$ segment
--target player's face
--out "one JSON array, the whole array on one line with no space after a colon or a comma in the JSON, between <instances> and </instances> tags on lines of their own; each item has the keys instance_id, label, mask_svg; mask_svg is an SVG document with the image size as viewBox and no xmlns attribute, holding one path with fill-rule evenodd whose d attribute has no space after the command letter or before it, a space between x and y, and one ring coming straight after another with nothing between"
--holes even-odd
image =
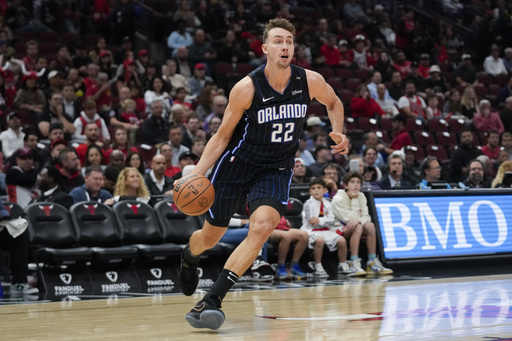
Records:
<instances>
[{"instance_id":1,"label":"player's face","mask_svg":"<svg viewBox=\"0 0 512 341\"><path fill-rule=\"evenodd\" d=\"M267 41L262 47L264 53L267 54L268 62L274 63L276 65L281 68L285 68L289 66L291 62L292 58L294 54L294 41L292 33L282 28L275 28L270 30L268 36Z\"/></svg>"}]
</instances>

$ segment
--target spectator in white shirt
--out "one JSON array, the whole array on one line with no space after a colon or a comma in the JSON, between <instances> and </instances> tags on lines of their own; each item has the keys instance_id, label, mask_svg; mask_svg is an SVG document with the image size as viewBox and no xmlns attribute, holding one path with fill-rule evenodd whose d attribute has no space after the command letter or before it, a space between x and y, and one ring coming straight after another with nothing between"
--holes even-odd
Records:
<instances>
[{"instance_id":1,"label":"spectator in white shirt","mask_svg":"<svg viewBox=\"0 0 512 341\"><path fill-rule=\"evenodd\" d=\"M386 114L384 117L392 118L393 117L399 112L396 106L395 107L395 102L391 97L389 98L385 97L387 93L389 97L389 93L388 93L385 85L381 83L377 87L377 93L378 97L375 100Z\"/></svg>"},{"instance_id":2,"label":"spectator in white shirt","mask_svg":"<svg viewBox=\"0 0 512 341\"><path fill-rule=\"evenodd\" d=\"M503 59L500 58L499 48L495 45L494 44L491 48L491 55L485 58L483 66L484 67L484 71L488 74L494 76L501 74L507 74L507 71L504 64Z\"/></svg>"},{"instance_id":3,"label":"spectator in white shirt","mask_svg":"<svg viewBox=\"0 0 512 341\"><path fill-rule=\"evenodd\" d=\"M15 151L24 146L23 140L25 135L21 128L21 122L20 115L16 112L13 111L7 115L7 120L8 128L0 134L0 140L2 144L2 151L4 160L8 159Z\"/></svg>"},{"instance_id":4,"label":"spectator in white shirt","mask_svg":"<svg viewBox=\"0 0 512 341\"><path fill-rule=\"evenodd\" d=\"M416 88L414 82L410 81L406 83L405 90L405 95L400 98L398 102L398 108L408 117L418 118L422 119L425 117L424 112L426 105L424 101L421 97L416 95Z\"/></svg>"}]
</instances>

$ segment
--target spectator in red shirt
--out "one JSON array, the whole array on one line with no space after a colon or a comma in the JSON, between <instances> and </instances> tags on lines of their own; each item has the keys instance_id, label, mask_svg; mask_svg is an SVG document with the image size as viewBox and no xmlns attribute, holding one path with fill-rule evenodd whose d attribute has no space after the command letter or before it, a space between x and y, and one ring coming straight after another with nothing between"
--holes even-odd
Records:
<instances>
[{"instance_id":1,"label":"spectator in red shirt","mask_svg":"<svg viewBox=\"0 0 512 341\"><path fill-rule=\"evenodd\" d=\"M393 134L393 139L389 147L384 147L386 146L379 147L379 152L383 151L389 155L393 153L395 150L399 150L406 146L412 145L412 141L410 136L406 129L407 119L406 115L401 114L397 114L399 115L394 116L392 120Z\"/></svg>"},{"instance_id":2,"label":"spectator in red shirt","mask_svg":"<svg viewBox=\"0 0 512 341\"><path fill-rule=\"evenodd\" d=\"M491 130L497 130L500 134L504 131L504 127L499 114L495 112L491 112L491 104L489 100L484 99L479 102L480 112L474 115L473 122L474 127L476 132L487 132Z\"/></svg>"},{"instance_id":3,"label":"spectator in red shirt","mask_svg":"<svg viewBox=\"0 0 512 341\"><path fill-rule=\"evenodd\" d=\"M497 161L500 150L499 139L500 135L498 131L496 130L489 130L487 133L487 144L482 147L481 150L482 151L484 155L488 156L489 158L493 164Z\"/></svg>"},{"instance_id":4,"label":"spectator in red shirt","mask_svg":"<svg viewBox=\"0 0 512 341\"><path fill-rule=\"evenodd\" d=\"M406 59L405 53L402 51L398 51L396 54L395 59L394 66L397 72L398 71L401 75L402 79L404 79L410 73L411 63L410 61Z\"/></svg>"},{"instance_id":5,"label":"spectator in red shirt","mask_svg":"<svg viewBox=\"0 0 512 341\"><path fill-rule=\"evenodd\" d=\"M335 34L330 34L328 40L320 49L320 51L325 60L325 64L328 66L336 67L340 65L341 59L341 55L337 45L337 38Z\"/></svg>"},{"instance_id":6,"label":"spectator in red shirt","mask_svg":"<svg viewBox=\"0 0 512 341\"><path fill-rule=\"evenodd\" d=\"M112 110L111 90L111 86L106 73L100 72L96 79L96 83L87 88L85 96L86 99L91 99L95 102L99 112L104 112Z\"/></svg>"},{"instance_id":7,"label":"spectator in red shirt","mask_svg":"<svg viewBox=\"0 0 512 341\"><path fill-rule=\"evenodd\" d=\"M355 95L352 99L350 107L352 112L352 117L370 117L381 116L385 115L385 113L377 102L372 98L368 89L365 84L361 84L358 88Z\"/></svg>"},{"instance_id":8,"label":"spectator in red shirt","mask_svg":"<svg viewBox=\"0 0 512 341\"><path fill-rule=\"evenodd\" d=\"M425 53L424 52L421 56L418 69L418 74L425 79L429 78L430 74L429 72L430 70L430 58L429 54Z\"/></svg>"}]
</instances>

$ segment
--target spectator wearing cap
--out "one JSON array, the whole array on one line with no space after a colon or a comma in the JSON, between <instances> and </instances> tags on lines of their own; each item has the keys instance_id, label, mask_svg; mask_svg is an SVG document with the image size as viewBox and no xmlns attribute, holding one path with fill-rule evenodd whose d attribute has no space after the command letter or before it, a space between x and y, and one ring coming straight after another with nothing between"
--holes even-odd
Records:
<instances>
[{"instance_id":1,"label":"spectator wearing cap","mask_svg":"<svg viewBox=\"0 0 512 341\"><path fill-rule=\"evenodd\" d=\"M99 53L98 63L100 70L100 72L102 72L107 74L109 80L111 80L115 79L117 69L117 65L114 63L112 53L108 50L101 50Z\"/></svg>"},{"instance_id":2,"label":"spectator wearing cap","mask_svg":"<svg viewBox=\"0 0 512 341\"><path fill-rule=\"evenodd\" d=\"M416 87L414 81L408 81L405 86L405 95L400 98L398 102L398 107L402 114L406 117L417 118L423 120L425 116L424 110L426 109L426 105L424 101L420 96L416 95Z\"/></svg>"},{"instance_id":3,"label":"spectator wearing cap","mask_svg":"<svg viewBox=\"0 0 512 341\"><path fill-rule=\"evenodd\" d=\"M2 150L3 158L6 159L10 157L17 150L23 146L23 139L25 135L21 128L21 121L19 113L13 111L7 115L7 122L8 128L0 133L0 140L2 144Z\"/></svg>"},{"instance_id":4,"label":"spectator wearing cap","mask_svg":"<svg viewBox=\"0 0 512 341\"><path fill-rule=\"evenodd\" d=\"M408 145L412 145L412 140L406 128L407 121L407 117L403 114L399 114L392 118L393 135L393 139L388 147L380 148L382 149L378 151L383 151L390 156L394 151L399 150Z\"/></svg>"},{"instance_id":5,"label":"spectator wearing cap","mask_svg":"<svg viewBox=\"0 0 512 341\"><path fill-rule=\"evenodd\" d=\"M182 171L178 173L173 176L173 179L176 180L182 177L183 175L183 171L187 165L194 165L194 167L197 163L198 159L197 155L189 151L190 152L185 152L181 154L180 153L178 166Z\"/></svg>"},{"instance_id":6,"label":"spectator wearing cap","mask_svg":"<svg viewBox=\"0 0 512 341\"><path fill-rule=\"evenodd\" d=\"M425 81L425 92L429 95L435 95L444 99L446 91L447 91L446 84L445 80L441 73L441 71L438 65L432 65L429 69L429 77Z\"/></svg>"},{"instance_id":7,"label":"spectator wearing cap","mask_svg":"<svg viewBox=\"0 0 512 341\"><path fill-rule=\"evenodd\" d=\"M74 119L66 113L64 108L63 101L63 94L59 91L51 94L48 102L48 106L44 109L37 123L40 135L44 138L48 138L51 124L56 123L60 123L64 126L64 131L70 135L75 133L76 129L73 123ZM68 89L68 91L73 91Z\"/></svg>"},{"instance_id":8,"label":"spectator wearing cap","mask_svg":"<svg viewBox=\"0 0 512 341\"><path fill-rule=\"evenodd\" d=\"M333 156L331 150L327 145L323 144L316 146L315 153L315 157L316 161L312 164L310 166L311 172L313 177L321 176L322 170L325 164L326 164L333 161Z\"/></svg>"},{"instance_id":9,"label":"spectator wearing cap","mask_svg":"<svg viewBox=\"0 0 512 341\"><path fill-rule=\"evenodd\" d=\"M61 93L63 81L61 76L57 70L53 70L49 72L47 77L49 86L44 89L44 93L47 100L49 100L52 93L57 92Z\"/></svg>"},{"instance_id":10,"label":"spectator wearing cap","mask_svg":"<svg viewBox=\"0 0 512 341\"><path fill-rule=\"evenodd\" d=\"M420 59L418 70L418 74L425 79L427 79L430 75L429 71L430 69L430 55L426 53L422 53L424 54L421 54Z\"/></svg>"},{"instance_id":11,"label":"spectator wearing cap","mask_svg":"<svg viewBox=\"0 0 512 341\"><path fill-rule=\"evenodd\" d=\"M50 145L49 152L44 154L46 157L47 155L46 160L47 160L44 166L56 166L60 163L59 156L62 150L63 150L68 147L68 142L62 138L57 138L52 141Z\"/></svg>"},{"instance_id":12,"label":"spectator wearing cap","mask_svg":"<svg viewBox=\"0 0 512 341\"><path fill-rule=\"evenodd\" d=\"M151 172L143 174L143 178L149 191L152 196L157 195L172 195L173 185L174 180L170 176L165 175L166 165L166 159L163 155L159 154L152 157L151 168Z\"/></svg>"},{"instance_id":13,"label":"spectator wearing cap","mask_svg":"<svg viewBox=\"0 0 512 341\"><path fill-rule=\"evenodd\" d=\"M22 147L17 152L16 165L10 168L6 173L6 180L7 190L9 197L9 201L17 203L19 205L23 208L27 206L38 194L35 184L36 183L38 170L34 167L33 156L33 150L28 147Z\"/></svg>"},{"instance_id":14,"label":"spectator wearing cap","mask_svg":"<svg viewBox=\"0 0 512 341\"><path fill-rule=\"evenodd\" d=\"M491 48L491 54L485 58L483 65L484 71L491 76L504 75L509 74L505 66L503 61L500 57L500 51L498 45L493 45Z\"/></svg>"},{"instance_id":15,"label":"spectator wearing cap","mask_svg":"<svg viewBox=\"0 0 512 341\"><path fill-rule=\"evenodd\" d=\"M296 158L293 170L292 181L292 183L309 183L310 179L307 176L307 167L304 160L301 158Z\"/></svg>"},{"instance_id":16,"label":"spectator wearing cap","mask_svg":"<svg viewBox=\"0 0 512 341\"><path fill-rule=\"evenodd\" d=\"M57 47L57 55L55 59L50 63L49 68L50 70L54 70L67 74L67 73L71 67L72 69L72 63L68 47L64 45L61 45Z\"/></svg>"},{"instance_id":17,"label":"spectator wearing cap","mask_svg":"<svg viewBox=\"0 0 512 341\"><path fill-rule=\"evenodd\" d=\"M472 65L471 54L463 54L459 66L455 69L454 73L454 77L455 85L462 86L473 85L477 85L478 83L476 71Z\"/></svg>"},{"instance_id":18,"label":"spectator wearing cap","mask_svg":"<svg viewBox=\"0 0 512 341\"><path fill-rule=\"evenodd\" d=\"M351 63L348 59L349 45L347 40L345 39L340 39L338 42L338 51L339 49L341 59L340 64L343 67L350 67ZM298 52L296 48L296 56ZM305 52L304 53L304 57L306 57L306 56ZM306 52L305 48L304 46L304 50Z\"/></svg>"},{"instance_id":19,"label":"spectator wearing cap","mask_svg":"<svg viewBox=\"0 0 512 341\"><path fill-rule=\"evenodd\" d=\"M104 143L107 146L110 142L111 138L106 123L96 111L96 102L91 98L85 101L82 106L83 110L78 118L74 122L75 132L73 135L73 140L78 143L82 143L86 142L87 138L85 134L85 128L88 123L94 123L98 126L99 130L99 141Z\"/></svg>"},{"instance_id":20,"label":"spectator wearing cap","mask_svg":"<svg viewBox=\"0 0 512 341\"><path fill-rule=\"evenodd\" d=\"M150 60L149 57L150 57L149 54L148 50L144 49L140 49L137 54L139 64L140 63L146 70Z\"/></svg>"},{"instance_id":21,"label":"spectator wearing cap","mask_svg":"<svg viewBox=\"0 0 512 341\"><path fill-rule=\"evenodd\" d=\"M216 58L216 53L211 44L206 40L206 36L204 30L199 28L195 31L194 35L194 39L193 43L189 47L189 61L193 64L202 63L208 66L210 71Z\"/></svg>"},{"instance_id":22,"label":"spectator wearing cap","mask_svg":"<svg viewBox=\"0 0 512 341\"><path fill-rule=\"evenodd\" d=\"M26 110L30 111L33 117L37 120L38 116L41 114L42 110L46 104L46 99L43 91L37 88L37 81L38 77L35 72L30 72L29 74L22 77L21 84L21 88L17 92L14 100L14 104L17 108Z\"/></svg>"},{"instance_id":23,"label":"spectator wearing cap","mask_svg":"<svg viewBox=\"0 0 512 341\"><path fill-rule=\"evenodd\" d=\"M189 95L195 98L197 98L201 92L206 83L209 82L213 83L213 79L206 75L206 66L202 63L197 63L194 68L194 73L192 77L188 79L188 84L190 88L190 92Z\"/></svg>"},{"instance_id":24,"label":"spectator wearing cap","mask_svg":"<svg viewBox=\"0 0 512 341\"><path fill-rule=\"evenodd\" d=\"M193 43L193 39L191 35L186 30L187 26L185 20L178 20L175 24L177 28L171 33L167 39L167 47L170 49L172 57L175 58L176 57L177 49L182 46L189 47Z\"/></svg>"},{"instance_id":25,"label":"spectator wearing cap","mask_svg":"<svg viewBox=\"0 0 512 341\"><path fill-rule=\"evenodd\" d=\"M491 130L497 130L500 134L504 132L504 127L499 114L495 112L491 112L491 105L490 100L484 99L479 102L480 113L475 114L473 120L473 124L476 132L483 132L485 133Z\"/></svg>"},{"instance_id":26,"label":"spectator wearing cap","mask_svg":"<svg viewBox=\"0 0 512 341\"><path fill-rule=\"evenodd\" d=\"M41 193L33 202L53 202L61 205L68 209L74 204L73 198L68 194L61 190L58 184L58 181L61 175L59 171L56 167L52 166L46 166L42 168L37 177L37 187Z\"/></svg>"},{"instance_id":27,"label":"spectator wearing cap","mask_svg":"<svg viewBox=\"0 0 512 341\"><path fill-rule=\"evenodd\" d=\"M416 156L416 152L418 151L418 147L410 145L403 147L404 161L404 166L403 173L405 178L410 180L411 184L416 184L420 182L422 178L422 174L420 164Z\"/></svg>"},{"instance_id":28,"label":"spectator wearing cap","mask_svg":"<svg viewBox=\"0 0 512 341\"><path fill-rule=\"evenodd\" d=\"M366 49L365 44L366 39L364 35L360 34L355 36L353 44L354 48L347 52L347 59L355 69L373 70L373 65L375 65L376 61Z\"/></svg>"}]
</instances>

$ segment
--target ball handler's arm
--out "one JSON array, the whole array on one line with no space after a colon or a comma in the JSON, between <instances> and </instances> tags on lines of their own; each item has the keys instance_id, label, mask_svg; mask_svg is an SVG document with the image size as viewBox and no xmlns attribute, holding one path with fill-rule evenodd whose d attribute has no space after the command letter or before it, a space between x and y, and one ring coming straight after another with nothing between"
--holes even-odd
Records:
<instances>
[{"instance_id":1,"label":"ball handler's arm","mask_svg":"<svg viewBox=\"0 0 512 341\"><path fill-rule=\"evenodd\" d=\"M251 106L254 95L254 86L251 78L247 76L238 82L231 90L228 104L223 117L221 125L217 133L213 135L207 144L201 158L192 173L204 175L207 171L217 160L228 145L232 137L233 133L245 110Z\"/></svg>"},{"instance_id":2,"label":"ball handler's arm","mask_svg":"<svg viewBox=\"0 0 512 341\"><path fill-rule=\"evenodd\" d=\"M342 103L330 85L326 83L325 79L321 75L314 71L306 70L308 82L309 91L311 98L316 98L316 100L326 106L327 111L333 130L329 135L336 143L332 148L334 153L344 154L348 153L348 140L343 133L344 115L344 108Z\"/></svg>"}]
</instances>

